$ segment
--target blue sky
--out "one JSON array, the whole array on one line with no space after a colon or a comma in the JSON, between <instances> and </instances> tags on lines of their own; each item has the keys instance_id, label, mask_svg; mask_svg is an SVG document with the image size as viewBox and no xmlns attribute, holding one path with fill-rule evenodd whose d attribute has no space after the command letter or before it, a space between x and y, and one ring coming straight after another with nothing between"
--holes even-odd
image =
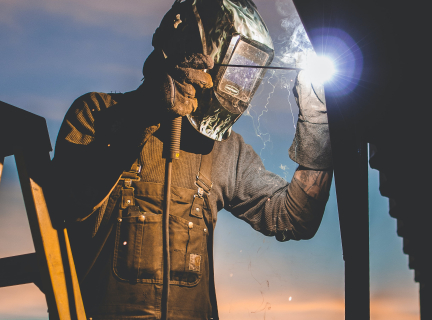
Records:
<instances>
[{"instance_id":1,"label":"blue sky","mask_svg":"<svg viewBox=\"0 0 432 320\"><path fill-rule=\"evenodd\" d=\"M170 8L172 1L128 0L124 1L98 0L61 1L47 0L0 0L0 100L43 116L47 119L53 146L64 114L74 99L89 91L122 92L133 90L140 84L142 63L151 51L151 37L164 13ZM215 249L217 290L222 319L343 319L344 273L335 191L333 186L322 224L313 240L282 243L257 233L242 221L236 219L227 212L220 212L216 232ZM372 319L418 319L418 286L413 280L413 272L408 269L408 258L402 252L402 240L396 236L396 221L388 215L388 199L381 197L378 191L378 171L369 170L371 273L371 305ZM287 151L293 138L297 109L291 93L291 86L294 75L289 73L272 77L269 72L248 114L243 116L233 127L261 155L266 168L290 180L297 165L288 158ZM13 158L7 157L0 188L0 257L34 252ZM0 319L47 319L44 297L33 284L0 289ZM297 19L292 4L286 0L259 0L256 4L268 26L277 48L276 54L284 51L287 19Z\"/></svg>"}]
</instances>

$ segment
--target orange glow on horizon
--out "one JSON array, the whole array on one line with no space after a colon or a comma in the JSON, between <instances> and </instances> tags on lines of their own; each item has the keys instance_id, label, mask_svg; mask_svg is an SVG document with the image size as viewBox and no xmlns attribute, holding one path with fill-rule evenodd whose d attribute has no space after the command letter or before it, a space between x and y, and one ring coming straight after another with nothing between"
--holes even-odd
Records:
<instances>
[{"instance_id":1,"label":"orange glow on horizon","mask_svg":"<svg viewBox=\"0 0 432 320\"><path fill-rule=\"evenodd\" d=\"M331 320L344 319L344 312L345 308L343 299L331 299L325 300L300 302L293 299L286 303L282 304L273 304L269 302L263 302L258 308L249 300L246 299L230 303L219 304L219 313L222 320L261 319L268 317L272 319L285 319L288 317L292 317L297 320L307 320L315 318L322 320ZM412 309L413 303L410 299L396 298L389 297L387 298L372 299L371 304L371 320L378 320L390 319L394 320L418 320L418 309Z\"/></svg>"}]
</instances>

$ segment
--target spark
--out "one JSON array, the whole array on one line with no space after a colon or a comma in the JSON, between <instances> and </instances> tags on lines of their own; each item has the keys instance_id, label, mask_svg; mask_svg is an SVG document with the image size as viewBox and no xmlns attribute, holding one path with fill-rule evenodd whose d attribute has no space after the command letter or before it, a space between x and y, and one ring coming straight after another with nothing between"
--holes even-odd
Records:
<instances>
[{"instance_id":1,"label":"spark","mask_svg":"<svg viewBox=\"0 0 432 320\"><path fill-rule=\"evenodd\" d=\"M296 128L295 123L295 119L292 105L290 98L292 85L289 83L293 81L290 76L291 72L287 75L286 72L281 73L280 71L271 70L267 79L263 81L263 84L270 84L271 88L266 89L267 95L266 101L260 113L252 113L252 109L254 111L256 110L251 104L245 114L251 117L253 122L253 125L256 136L260 138L263 144L259 154L264 164L266 159L263 156L264 152L271 141L271 136L269 132L264 132L262 125L262 121L265 114L271 111L271 100L277 88L285 89L288 90L287 102L290 108L292 121L294 129ZM288 165L281 164L279 168L284 171L283 178L287 180L288 174ZM272 178L267 182L271 183L273 179Z\"/></svg>"},{"instance_id":2,"label":"spark","mask_svg":"<svg viewBox=\"0 0 432 320\"><path fill-rule=\"evenodd\" d=\"M292 107L292 105L290 101L291 89L290 83L286 81L284 81L283 84L283 88L285 88L288 92L287 101L290 108L292 121L293 122L294 132L296 129L294 114Z\"/></svg>"},{"instance_id":3,"label":"spark","mask_svg":"<svg viewBox=\"0 0 432 320\"><path fill-rule=\"evenodd\" d=\"M265 133L261 131L261 125L260 120L263 115L269 111L268 106L270 102L270 100L272 96L275 91L276 85L271 82L271 79L273 79L275 75L275 71L272 70L272 74L266 82L272 86L272 88L267 97L266 102L263 109L257 119L258 124L255 129L256 133L257 136L261 139L263 143L263 147L261 148L260 153L259 153L263 163L265 162L265 158L262 158L262 152L265 150L267 143L271 141L269 132Z\"/></svg>"}]
</instances>

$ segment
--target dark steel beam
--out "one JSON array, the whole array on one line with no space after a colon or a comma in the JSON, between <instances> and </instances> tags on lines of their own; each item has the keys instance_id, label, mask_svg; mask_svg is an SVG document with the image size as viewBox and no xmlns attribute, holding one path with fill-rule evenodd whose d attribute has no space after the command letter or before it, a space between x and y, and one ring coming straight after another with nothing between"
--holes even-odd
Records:
<instances>
[{"instance_id":1,"label":"dark steel beam","mask_svg":"<svg viewBox=\"0 0 432 320\"><path fill-rule=\"evenodd\" d=\"M52 148L49 136L45 118L34 114L1 101L0 102L0 157L5 157L13 154L13 150L14 146L20 146L24 148L32 148L36 145L41 152L48 152L52 151Z\"/></svg>"},{"instance_id":2,"label":"dark steel beam","mask_svg":"<svg viewBox=\"0 0 432 320\"><path fill-rule=\"evenodd\" d=\"M422 281L420 281L420 310L421 318L422 320L431 319L432 317L432 308L430 302L432 299L432 292L431 287L426 279Z\"/></svg>"},{"instance_id":3,"label":"dark steel beam","mask_svg":"<svg viewBox=\"0 0 432 320\"><path fill-rule=\"evenodd\" d=\"M17 285L31 283L40 283L40 274L39 272L37 258L35 253L30 253L32 254L28 254L4 258L0 258L0 270L2 271L0 274L0 287L12 286Z\"/></svg>"},{"instance_id":4,"label":"dark steel beam","mask_svg":"<svg viewBox=\"0 0 432 320\"><path fill-rule=\"evenodd\" d=\"M335 180L343 253L343 258L345 262L345 319L349 320L358 319L370 319L369 243L368 183L368 165L367 144L365 128L365 120L373 105L371 101L376 101L377 97L374 82L366 82L371 75L370 70L371 64L365 64L359 83L352 91L342 95L336 90L326 85L326 96L334 169ZM350 35L355 43L360 43L365 31L361 24L365 25L362 15L368 12L366 7L355 3L339 0L293 0L303 24L314 47L318 54L326 54L326 50L331 48L324 46L328 41L327 37L332 36L332 30L342 30ZM339 77L339 81L353 81L345 77Z\"/></svg>"}]
</instances>

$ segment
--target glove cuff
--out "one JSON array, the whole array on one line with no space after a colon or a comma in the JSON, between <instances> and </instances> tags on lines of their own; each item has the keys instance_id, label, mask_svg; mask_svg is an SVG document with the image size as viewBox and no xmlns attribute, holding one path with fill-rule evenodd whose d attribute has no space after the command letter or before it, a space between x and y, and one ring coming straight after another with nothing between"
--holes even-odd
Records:
<instances>
[{"instance_id":1,"label":"glove cuff","mask_svg":"<svg viewBox=\"0 0 432 320\"><path fill-rule=\"evenodd\" d=\"M295 162L307 168L318 170L328 169L332 167L332 161L331 148L328 124L316 124L303 121L300 118L297 123L296 132L293 142L288 152L291 159Z\"/></svg>"}]
</instances>

